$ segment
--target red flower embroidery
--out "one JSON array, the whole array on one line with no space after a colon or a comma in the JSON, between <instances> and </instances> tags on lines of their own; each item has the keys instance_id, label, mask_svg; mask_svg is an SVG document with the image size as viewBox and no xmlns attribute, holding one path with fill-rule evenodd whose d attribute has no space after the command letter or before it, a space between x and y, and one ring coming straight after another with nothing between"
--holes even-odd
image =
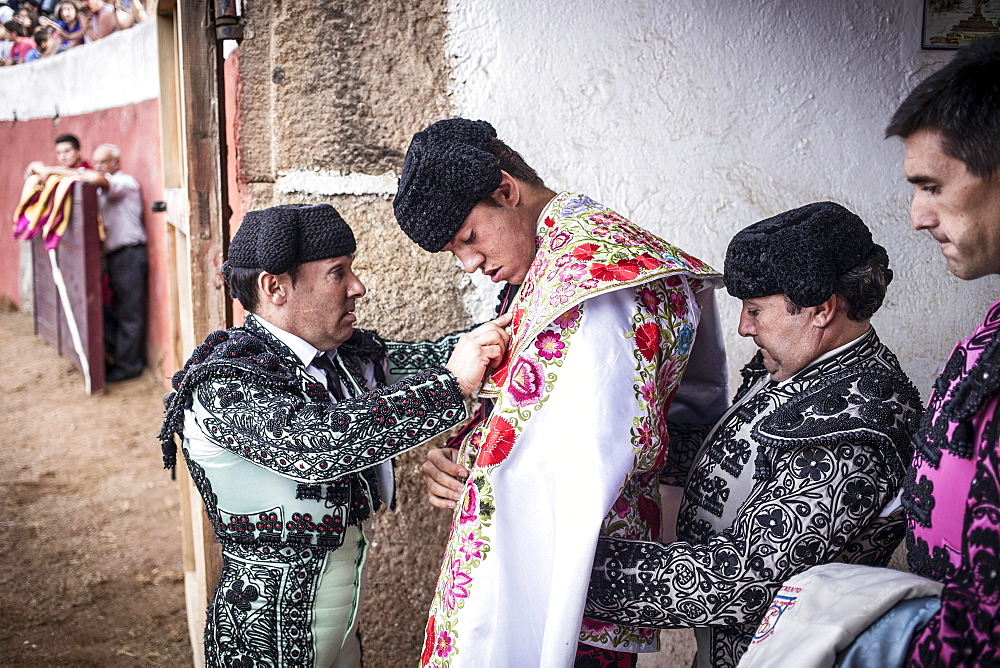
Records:
<instances>
[{"instance_id":1,"label":"red flower embroidery","mask_svg":"<svg viewBox=\"0 0 1000 668\"><path fill-rule=\"evenodd\" d=\"M552 228L554 224L554 220L550 217L546 217L544 221L544 224L548 227Z\"/></svg>"},{"instance_id":2,"label":"red flower embroidery","mask_svg":"<svg viewBox=\"0 0 1000 668\"><path fill-rule=\"evenodd\" d=\"M602 281L610 281L615 280L624 281L631 280L637 277L639 273L638 266L634 260L622 260L614 264L608 265L600 263L593 263L590 268L590 272L593 277Z\"/></svg>"},{"instance_id":3,"label":"red flower embroidery","mask_svg":"<svg viewBox=\"0 0 1000 668\"><path fill-rule=\"evenodd\" d=\"M492 420L489 434L477 459L477 466L488 466L501 463L507 458L511 451L517 436L513 427L507 420L498 416Z\"/></svg>"},{"instance_id":4,"label":"red flower embroidery","mask_svg":"<svg viewBox=\"0 0 1000 668\"><path fill-rule=\"evenodd\" d=\"M709 267L699 259L684 252L680 252L679 256L686 261L689 265L695 269L706 269Z\"/></svg>"},{"instance_id":5,"label":"red flower embroidery","mask_svg":"<svg viewBox=\"0 0 1000 668\"><path fill-rule=\"evenodd\" d=\"M578 246L572 251L572 255L577 259L583 261L588 261L594 258L594 253L598 250L599 246L592 243L585 243Z\"/></svg>"},{"instance_id":6,"label":"red flower embroidery","mask_svg":"<svg viewBox=\"0 0 1000 668\"><path fill-rule=\"evenodd\" d=\"M658 259L654 258L647 253L644 253L635 258L638 265L645 269L654 269L660 266L660 262Z\"/></svg>"},{"instance_id":7,"label":"red flower embroidery","mask_svg":"<svg viewBox=\"0 0 1000 668\"><path fill-rule=\"evenodd\" d=\"M425 630L425 638L424 649L421 656L421 665L423 666L428 664L431 658L435 648L435 642L436 638L435 629L435 617L430 615Z\"/></svg>"},{"instance_id":8,"label":"red flower embroidery","mask_svg":"<svg viewBox=\"0 0 1000 668\"><path fill-rule=\"evenodd\" d=\"M661 335L659 326L655 323L650 322L642 325L636 330L636 342L640 352L647 361L651 361L655 355L659 352Z\"/></svg>"}]
</instances>

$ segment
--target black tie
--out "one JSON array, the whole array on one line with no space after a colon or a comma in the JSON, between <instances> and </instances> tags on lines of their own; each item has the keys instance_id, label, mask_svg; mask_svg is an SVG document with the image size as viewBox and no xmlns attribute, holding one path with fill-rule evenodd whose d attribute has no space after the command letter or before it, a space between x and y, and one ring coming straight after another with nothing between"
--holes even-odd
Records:
<instances>
[{"instance_id":1,"label":"black tie","mask_svg":"<svg viewBox=\"0 0 1000 668\"><path fill-rule=\"evenodd\" d=\"M313 359L313 365L323 370L326 374L327 380L326 384L328 389L334 396L338 403L344 401L345 397L340 385L340 376L335 366L329 358L326 353L321 353Z\"/></svg>"}]
</instances>

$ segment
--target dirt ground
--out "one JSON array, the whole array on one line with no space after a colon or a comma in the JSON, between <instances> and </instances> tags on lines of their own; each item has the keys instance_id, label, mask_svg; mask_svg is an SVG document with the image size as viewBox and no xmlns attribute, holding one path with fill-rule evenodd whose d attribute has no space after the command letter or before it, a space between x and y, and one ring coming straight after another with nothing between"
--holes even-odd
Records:
<instances>
[{"instance_id":1,"label":"dirt ground","mask_svg":"<svg viewBox=\"0 0 1000 668\"><path fill-rule=\"evenodd\" d=\"M156 437L162 414L162 386L149 376L112 385L105 396L87 397L81 375L51 347L33 335L32 319L21 313L0 313L0 545L0 665L118 666L182 666L191 664L184 603L177 485L162 468Z\"/></svg>"}]
</instances>

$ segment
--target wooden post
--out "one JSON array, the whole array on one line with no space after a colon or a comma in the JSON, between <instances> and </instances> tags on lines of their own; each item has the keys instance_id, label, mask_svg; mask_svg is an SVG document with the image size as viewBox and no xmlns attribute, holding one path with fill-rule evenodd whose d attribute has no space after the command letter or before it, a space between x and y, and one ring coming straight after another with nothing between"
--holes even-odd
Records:
<instances>
[{"instance_id":1,"label":"wooden post","mask_svg":"<svg viewBox=\"0 0 1000 668\"><path fill-rule=\"evenodd\" d=\"M220 121L223 105L219 83L221 61L212 20L212 3L207 0L162 0L158 7L158 33L161 88L160 106L167 235L170 297L175 367L180 367L194 348L213 330L226 327L228 304L219 271L228 231L228 211L223 170L225 166L224 141ZM203 632L207 602L214 591L221 568L221 554L204 511L202 501L180 457L177 469L180 494L187 616L195 666L204 666Z\"/></svg>"}]
</instances>

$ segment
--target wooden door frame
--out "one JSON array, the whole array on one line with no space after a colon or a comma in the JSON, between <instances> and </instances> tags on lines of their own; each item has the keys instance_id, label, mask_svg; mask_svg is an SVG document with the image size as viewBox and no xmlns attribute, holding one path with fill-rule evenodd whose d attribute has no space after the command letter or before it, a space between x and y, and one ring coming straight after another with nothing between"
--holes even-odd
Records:
<instances>
[{"instance_id":1,"label":"wooden door frame","mask_svg":"<svg viewBox=\"0 0 1000 668\"><path fill-rule=\"evenodd\" d=\"M231 325L231 302L226 297L219 270L228 239L229 206L227 193L223 71L222 55L214 24L214 3L210 0L159 0L157 11L160 88L161 141L168 247L172 254L167 265L186 263L182 266L171 266L170 288L173 365L178 369L196 345L212 331ZM208 600L214 591L221 568L221 555L201 500L180 457L177 476L180 494L186 605L194 665L204 666L203 631Z\"/></svg>"}]
</instances>

